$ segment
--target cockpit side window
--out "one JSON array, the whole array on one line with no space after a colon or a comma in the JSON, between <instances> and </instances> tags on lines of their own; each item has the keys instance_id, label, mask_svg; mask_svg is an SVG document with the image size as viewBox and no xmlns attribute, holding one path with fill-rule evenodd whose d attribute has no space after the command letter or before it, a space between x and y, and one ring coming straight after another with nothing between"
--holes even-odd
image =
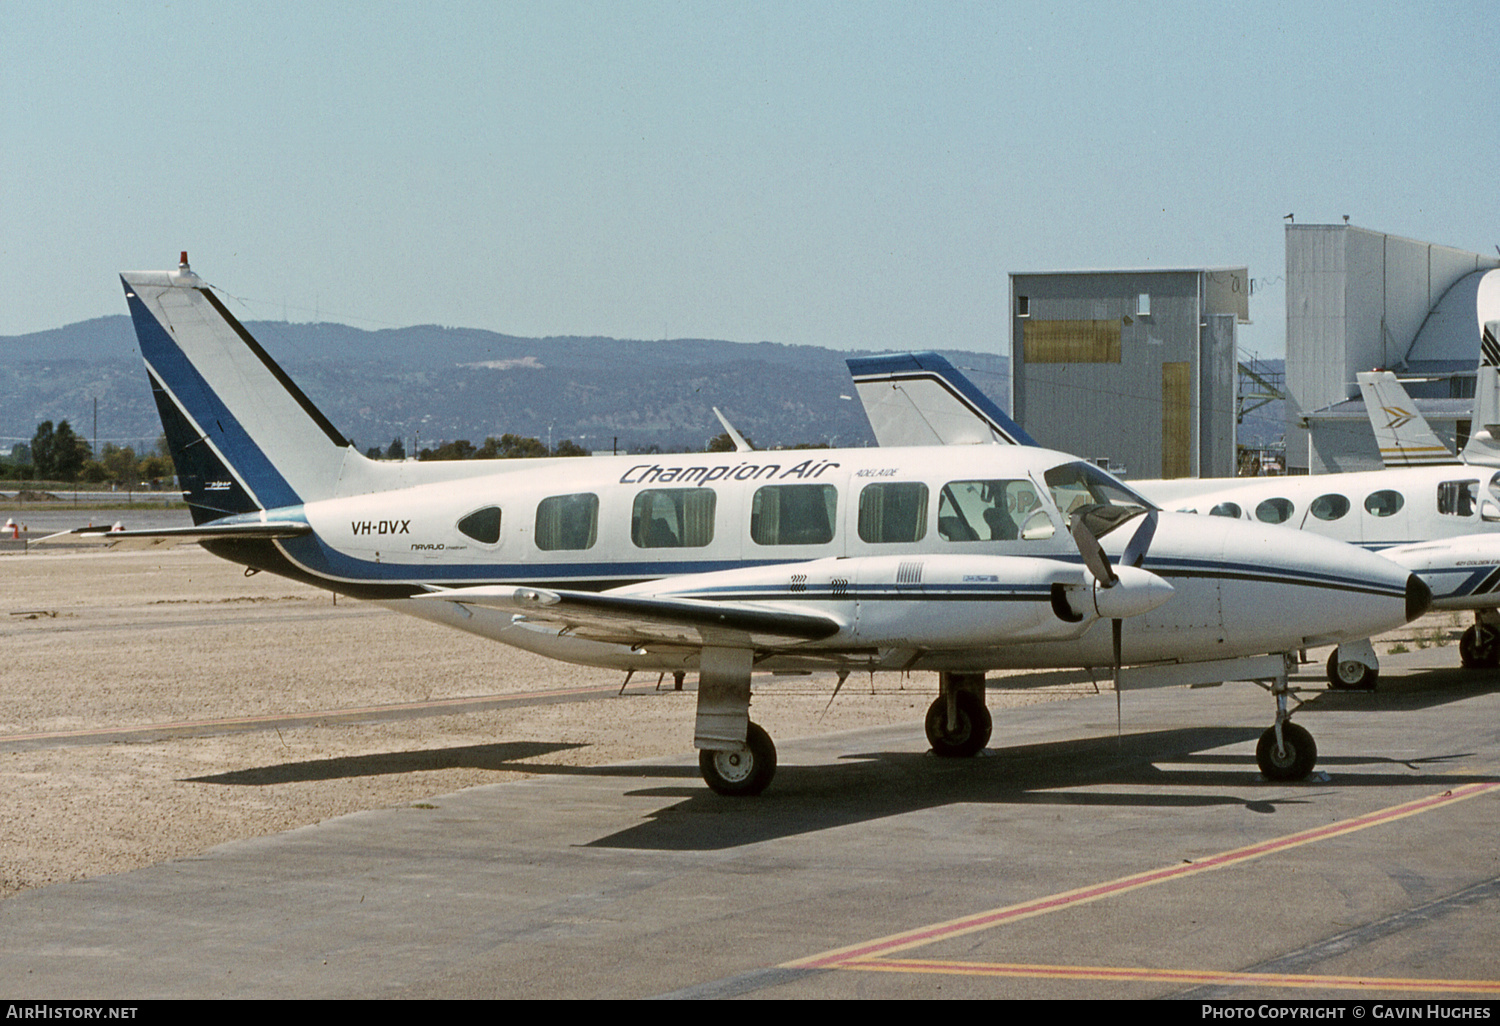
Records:
<instances>
[{"instance_id":1,"label":"cockpit side window","mask_svg":"<svg viewBox=\"0 0 1500 1026\"><path fill-rule=\"evenodd\" d=\"M991 479L948 482L941 490L938 517L939 536L949 542L1034 540L1052 537L1056 528L1031 479Z\"/></svg>"},{"instance_id":2,"label":"cockpit side window","mask_svg":"<svg viewBox=\"0 0 1500 1026\"><path fill-rule=\"evenodd\" d=\"M1242 515L1242 510L1240 506L1233 502L1223 502L1214 506L1209 512L1209 516L1216 516L1234 518L1240 518Z\"/></svg>"},{"instance_id":3,"label":"cockpit side window","mask_svg":"<svg viewBox=\"0 0 1500 1026\"><path fill-rule=\"evenodd\" d=\"M1443 482L1438 485L1437 494L1437 504L1438 512L1443 515L1467 517L1473 515L1478 504L1479 484L1477 480Z\"/></svg>"}]
</instances>

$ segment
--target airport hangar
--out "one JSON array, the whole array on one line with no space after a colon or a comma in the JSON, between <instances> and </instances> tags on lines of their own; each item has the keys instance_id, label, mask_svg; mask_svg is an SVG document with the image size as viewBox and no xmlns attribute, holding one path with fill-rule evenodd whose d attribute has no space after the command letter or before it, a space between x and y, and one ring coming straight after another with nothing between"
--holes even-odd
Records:
<instances>
[{"instance_id":1,"label":"airport hangar","mask_svg":"<svg viewBox=\"0 0 1500 1026\"><path fill-rule=\"evenodd\" d=\"M1440 439L1457 450L1467 441L1483 322L1500 316L1500 259L1348 225L1291 225L1286 225L1286 449L1289 470L1316 473L1380 469L1382 464L1355 376L1360 371L1383 369L1395 372Z\"/></svg>"},{"instance_id":2,"label":"airport hangar","mask_svg":"<svg viewBox=\"0 0 1500 1026\"><path fill-rule=\"evenodd\" d=\"M1238 381L1237 324L1248 324L1249 275L1244 267L1190 269L1011 273L1011 416L1043 445L1088 456L1129 478L1225 477L1236 475ZM1291 473L1377 469L1382 465L1354 374L1374 367L1395 370L1441 438L1461 446L1468 433L1481 324L1500 315L1500 259L1349 225L1286 225L1286 466Z\"/></svg>"}]
</instances>

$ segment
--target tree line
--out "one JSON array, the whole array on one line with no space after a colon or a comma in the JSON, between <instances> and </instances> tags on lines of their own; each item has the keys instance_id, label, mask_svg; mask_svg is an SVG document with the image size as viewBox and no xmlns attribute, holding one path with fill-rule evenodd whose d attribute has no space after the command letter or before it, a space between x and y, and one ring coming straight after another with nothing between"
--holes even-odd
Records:
<instances>
[{"instance_id":1,"label":"tree line","mask_svg":"<svg viewBox=\"0 0 1500 1026\"><path fill-rule=\"evenodd\" d=\"M30 443L15 446L8 458L0 459L0 478L18 480L39 480L75 483L110 484L132 488L143 486L153 487L174 476L175 470L164 437L159 437L153 452L137 454L133 447L105 443L97 454L87 440L78 435L67 420L55 424L48 419L38 425Z\"/></svg>"},{"instance_id":2,"label":"tree line","mask_svg":"<svg viewBox=\"0 0 1500 1026\"><path fill-rule=\"evenodd\" d=\"M482 446L476 447L467 439L446 442L432 448L421 449L416 456L419 461L442 460L533 458L551 456L568 457L589 455L588 451L570 440L564 440L551 450L537 438L506 433L498 438L488 436ZM366 450L366 455L373 459L404 460L408 455L401 439L396 437L384 451L375 446Z\"/></svg>"}]
</instances>

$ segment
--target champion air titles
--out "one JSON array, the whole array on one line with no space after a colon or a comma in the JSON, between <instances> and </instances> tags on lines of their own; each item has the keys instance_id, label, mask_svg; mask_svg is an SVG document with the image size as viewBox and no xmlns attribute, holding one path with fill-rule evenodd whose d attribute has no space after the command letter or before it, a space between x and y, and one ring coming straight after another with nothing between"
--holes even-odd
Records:
<instances>
[{"instance_id":1,"label":"champion air titles","mask_svg":"<svg viewBox=\"0 0 1500 1026\"><path fill-rule=\"evenodd\" d=\"M620 479L621 484L676 483L700 485L722 480L814 480L830 470L841 466L836 462L821 460L805 460L784 470L781 464L749 463L714 466L663 466L659 464L638 464L631 467Z\"/></svg>"}]
</instances>

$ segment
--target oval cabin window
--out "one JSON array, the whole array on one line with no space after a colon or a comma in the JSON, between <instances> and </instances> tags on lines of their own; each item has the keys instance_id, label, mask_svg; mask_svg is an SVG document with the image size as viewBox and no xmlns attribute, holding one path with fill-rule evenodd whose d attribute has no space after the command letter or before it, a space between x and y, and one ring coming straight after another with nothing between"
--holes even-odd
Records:
<instances>
[{"instance_id":1,"label":"oval cabin window","mask_svg":"<svg viewBox=\"0 0 1500 1026\"><path fill-rule=\"evenodd\" d=\"M1338 520L1347 514L1350 508L1350 503L1348 499L1340 494L1330 493L1321 496L1314 500L1308 509L1311 515L1320 520L1327 521Z\"/></svg>"},{"instance_id":2,"label":"oval cabin window","mask_svg":"<svg viewBox=\"0 0 1500 1026\"><path fill-rule=\"evenodd\" d=\"M1272 524L1284 523L1291 518L1294 509L1293 504L1289 499L1277 497L1265 500L1256 507L1255 514L1259 521Z\"/></svg>"}]
</instances>

